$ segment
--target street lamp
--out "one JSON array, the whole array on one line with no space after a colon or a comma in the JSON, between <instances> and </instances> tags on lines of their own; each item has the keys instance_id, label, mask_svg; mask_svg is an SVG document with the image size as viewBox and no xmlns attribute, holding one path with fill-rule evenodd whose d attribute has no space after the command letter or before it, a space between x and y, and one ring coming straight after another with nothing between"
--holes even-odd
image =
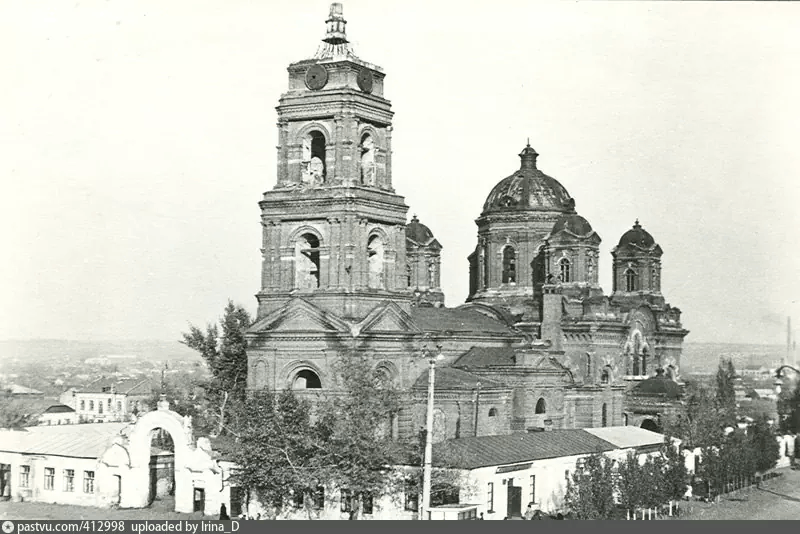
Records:
<instances>
[{"instance_id":1,"label":"street lamp","mask_svg":"<svg viewBox=\"0 0 800 534\"><path fill-rule=\"evenodd\" d=\"M434 403L434 390L436 362L444 358L441 352L441 346L437 346L437 351L436 355L430 355L429 360L430 369L429 374L426 424L426 439L424 455L423 476L423 489L422 504L420 512L420 519L425 520L430 507L431 489L432 461L432 439L433 425Z\"/></svg>"},{"instance_id":2,"label":"street lamp","mask_svg":"<svg viewBox=\"0 0 800 534\"><path fill-rule=\"evenodd\" d=\"M776 379L773 385L774 385L775 391L777 395L780 395L783 382L782 381L782 370L788 368L796 373L800 374L800 370L792 366L788 365L782 365L776 369L775 375Z\"/></svg>"}]
</instances>

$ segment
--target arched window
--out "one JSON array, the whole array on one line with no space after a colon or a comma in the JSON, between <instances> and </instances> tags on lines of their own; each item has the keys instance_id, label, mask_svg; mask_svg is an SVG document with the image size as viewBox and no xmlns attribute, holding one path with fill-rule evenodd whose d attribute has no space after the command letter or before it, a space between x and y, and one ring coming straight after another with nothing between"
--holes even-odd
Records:
<instances>
[{"instance_id":1,"label":"arched window","mask_svg":"<svg viewBox=\"0 0 800 534\"><path fill-rule=\"evenodd\" d=\"M629 418L628 414L623 414L623 426L628 426Z\"/></svg>"},{"instance_id":2,"label":"arched window","mask_svg":"<svg viewBox=\"0 0 800 534\"><path fill-rule=\"evenodd\" d=\"M603 403L601 411L602 411L601 416L601 423L602 427L606 427L608 422L607 404Z\"/></svg>"},{"instance_id":3,"label":"arched window","mask_svg":"<svg viewBox=\"0 0 800 534\"><path fill-rule=\"evenodd\" d=\"M385 288L384 272L384 246L383 239L378 235L372 235L369 239L367 246L369 275L368 284L370 288Z\"/></svg>"},{"instance_id":4,"label":"arched window","mask_svg":"<svg viewBox=\"0 0 800 534\"><path fill-rule=\"evenodd\" d=\"M637 290L636 283L636 274L634 270L630 268L625 270L626 292L633 292Z\"/></svg>"},{"instance_id":5,"label":"arched window","mask_svg":"<svg viewBox=\"0 0 800 534\"><path fill-rule=\"evenodd\" d=\"M592 358L590 353L586 353L586 378L589 379L592 377Z\"/></svg>"},{"instance_id":6,"label":"arched window","mask_svg":"<svg viewBox=\"0 0 800 534\"><path fill-rule=\"evenodd\" d=\"M320 260L319 241L317 237L310 233L298 236L295 246L295 287L301 289L311 289L319 287L320 283Z\"/></svg>"},{"instance_id":7,"label":"arched window","mask_svg":"<svg viewBox=\"0 0 800 534\"><path fill-rule=\"evenodd\" d=\"M292 390L317 389L321 389L321 382L319 377L313 370L305 369L297 373L292 383Z\"/></svg>"},{"instance_id":8,"label":"arched window","mask_svg":"<svg viewBox=\"0 0 800 534\"><path fill-rule=\"evenodd\" d=\"M493 407L489 409L488 415L489 417L493 417L497 416L497 409Z\"/></svg>"},{"instance_id":9,"label":"arched window","mask_svg":"<svg viewBox=\"0 0 800 534\"><path fill-rule=\"evenodd\" d=\"M646 348L643 348L642 351L641 361L642 375L646 376L647 374L647 361L648 353Z\"/></svg>"},{"instance_id":10,"label":"arched window","mask_svg":"<svg viewBox=\"0 0 800 534\"><path fill-rule=\"evenodd\" d=\"M361 139L360 154L361 159L360 162L361 184L369 186L377 186L376 150L375 144L372 136L368 134L364 134Z\"/></svg>"},{"instance_id":11,"label":"arched window","mask_svg":"<svg viewBox=\"0 0 800 534\"><path fill-rule=\"evenodd\" d=\"M312 131L303 138L302 149L302 182L309 185L319 185L325 181L326 173L326 154L325 137L320 131Z\"/></svg>"},{"instance_id":12,"label":"arched window","mask_svg":"<svg viewBox=\"0 0 800 534\"><path fill-rule=\"evenodd\" d=\"M502 283L516 283L516 256L515 249L511 246L506 246L503 250L502 279Z\"/></svg>"},{"instance_id":13,"label":"arched window","mask_svg":"<svg viewBox=\"0 0 800 534\"><path fill-rule=\"evenodd\" d=\"M546 403L544 398L540 398L537 402L535 409L535 413L538 414L545 414L546 412Z\"/></svg>"},{"instance_id":14,"label":"arched window","mask_svg":"<svg viewBox=\"0 0 800 534\"><path fill-rule=\"evenodd\" d=\"M406 265L406 271L407 287L411 287L412 285L412 269L410 265Z\"/></svg>"},{"instance_id":15,"label":"arched window","mask_svg":"<svg viewBox=\"0 0 800 534\"><path fill-rule=\"evenodd\" d=\"M601 383L604 384L608 384L610 380L610 375L608 370L604 369L602 372L601 377Z\"/></svg>"},{"instance_id":16,"label":"arched window","mask_svg":"<svg viewBox=\"0 0 800 534\"><path fill-rule=\"evenodd\" d=\"M571 265L569 259L563 257L559 262L559 280L563 283L567 283L571 281Z\"/></svg>"}]
</instances>

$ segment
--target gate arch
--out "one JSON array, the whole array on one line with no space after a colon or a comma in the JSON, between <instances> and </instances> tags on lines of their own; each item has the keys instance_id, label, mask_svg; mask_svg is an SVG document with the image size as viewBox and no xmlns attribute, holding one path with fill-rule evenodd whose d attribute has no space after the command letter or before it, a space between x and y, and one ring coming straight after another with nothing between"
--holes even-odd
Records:
<instances>
[{"instance_id":1,"label":"gate arch","mask_svg":"<svg viewBox=\"0 0 800 534\"><path fill-rule=\"evenodd\" d=\"M128 438L128 452L130 456L130 467L128 475L128 482L120 498L120 507L142 508L148 506L150 475L151 431L160 428L168 432L172 439L174 446L175 510L181 512L193 512L192 474L188 466L193 448L193 440L190 417L184 417L169 409L169 403L162 398L157 410L145 413L136 421Z\"/></svg>"}]
</instances>

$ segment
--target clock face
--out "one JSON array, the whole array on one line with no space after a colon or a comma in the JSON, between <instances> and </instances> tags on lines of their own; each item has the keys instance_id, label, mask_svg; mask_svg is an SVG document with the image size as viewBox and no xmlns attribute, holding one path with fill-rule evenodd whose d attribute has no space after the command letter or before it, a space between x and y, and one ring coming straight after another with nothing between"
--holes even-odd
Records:
<instances>
[{"instance_id":1,"label":"clock face","mask_svg":"<svg viewBox=\"0 0 800 534\"><path fill-rule=\"evenodd\" d=\"M312 90L317 90L321 89L326 85L328 78L327 70L322 66L318 64L311 65L306 72L305 82L308 88Z\"/></svg>"},{"instance_id":2,"label":"clock face","mask_svg":"<svg viewBox=\"0 0 800 534\"><path fill-rule=\"evenodd\" d=\"M373 75L371 70L367 69L362 69L358 74L357 78L357 82L360 89L365 92L371 93L373 88Z\"/></svg>"}]
</instances>

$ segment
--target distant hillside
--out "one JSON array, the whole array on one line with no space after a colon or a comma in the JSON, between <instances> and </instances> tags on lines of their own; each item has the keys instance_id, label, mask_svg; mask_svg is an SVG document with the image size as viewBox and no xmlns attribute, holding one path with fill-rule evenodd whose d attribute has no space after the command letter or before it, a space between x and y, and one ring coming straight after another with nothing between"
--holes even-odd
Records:
<instances>
[{"instance_id":1,"label":"distant hillside","mask_svg":"<svg viewBox=\"0 0 800 534\"><path fill-rule=\"evenodd\" d=\"M786 357L786 347L779 345L769 345L722 343L685 343L683 350L681 366L683 373L693 373L714 372L718 365L720 358L731 358L736 368L740 369L748 365L760 365L769 366Z\"/></svg>"},{"instance_id":2,"label":"distant hillside","mask_svg":"<svg viewBox=\"0 0 800 534\"><path fill-rule=\"evenodd\" d=\"M200 359L199 354L176 341L139 340L125 341L81 341L50 339L40 339L38 340L8 340L0 341L0 361L18 360L33 363L47 363L57 360L72 363L82 362L88 358L109 357L122 357L129 360L169 361L176 360Z\"/></svg>"}]
</instances>

